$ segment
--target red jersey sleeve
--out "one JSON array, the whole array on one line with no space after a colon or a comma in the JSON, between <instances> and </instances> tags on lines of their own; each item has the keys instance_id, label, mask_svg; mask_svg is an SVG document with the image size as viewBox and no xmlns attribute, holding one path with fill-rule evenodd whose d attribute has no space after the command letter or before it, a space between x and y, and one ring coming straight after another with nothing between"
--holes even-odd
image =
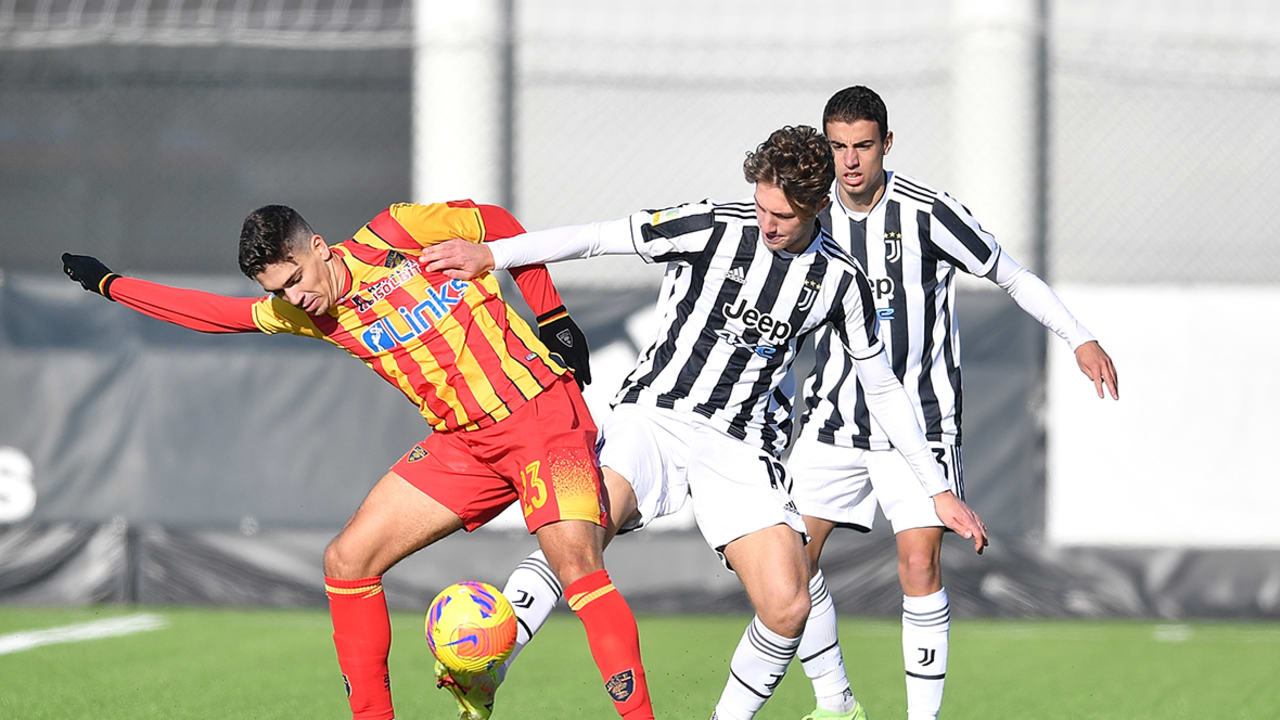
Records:
<instances>
[{"instance_id":1,"label":"red jersey sleeve","mask_svg":"<svg viewBox=\"0 0 1280 720\"><path fill-rule=\"evenodd\" d=\"M197 331L209 333L233 333L261 331L254 321L252 307L261 299L249 298L234 298L196 290L177 288L135 278L122 276L113 281L109 290L111 299L143 314Z\"/></svg>"},{"instance_id":2,"label":"red jersey sleeve","mask_svg":"<svg viewBox=\"0 0 1280 720\"><path fill-rule=\"evenodd\" d=\"M510 272L531 310L535 313L538 325L542 325L566 313L562 300L552 281L546 266L541 264L512 268ZM513 236L526 232L521 224L505 209L494 205L478 205L485 228L484 240L489 241Z\"/></svg>"}]
</instances>

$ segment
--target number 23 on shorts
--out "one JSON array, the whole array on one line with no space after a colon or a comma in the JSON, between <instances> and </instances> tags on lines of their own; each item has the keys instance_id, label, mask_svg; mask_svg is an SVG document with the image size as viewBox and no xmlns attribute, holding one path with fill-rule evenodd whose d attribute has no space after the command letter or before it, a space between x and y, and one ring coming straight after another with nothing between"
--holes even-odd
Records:
<instances>
[{"instance_id":1,"label":"number 23 on shorts","mask_svg":"<svg viewBox=\"0 0 1280 720\"><path fill-rule=\"evenodd\" d=\"M543 506L548 498L545 480L540 476L542 460L536 460L527 464L521 471L521 503L524 516L528 517L533 511Z\"/></svg>"}]
</instances>

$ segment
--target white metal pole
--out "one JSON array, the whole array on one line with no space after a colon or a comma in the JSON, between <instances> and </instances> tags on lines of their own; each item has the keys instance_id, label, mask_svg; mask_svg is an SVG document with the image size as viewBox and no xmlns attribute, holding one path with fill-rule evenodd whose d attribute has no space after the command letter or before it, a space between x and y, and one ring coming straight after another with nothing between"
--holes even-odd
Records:
<instances>
[{"instance_id":1,"label":"white metal pole","mask_svg":"<svg viewBox=\"0 0 1280 720\"><path fill-rule=\"evenodd\" d=\"M952 19L954 32L952 141L955 177L954 192L1009 253L1023 265L1039 271L1036 240L1037 162L1041 156L1037 151L1040 94L1039 89L1040 35L1043 31L1039 0L952 0Z\"/></svg>"},{"instance_id":2,"label":"white metal pole","mask_svg":"<svg viewBox=\"0 0 1280 720\"><path fill-rule=\"evenodd\" d=\"M510 159L503 156L504 86L503 40L504 22L502 0L472 0L468 2L449 2L442 0L414 0L414 57L412 119L412 201L437 202L467 198L480 202L501 203L503 167Z\"/></svg>"}]
</instances>

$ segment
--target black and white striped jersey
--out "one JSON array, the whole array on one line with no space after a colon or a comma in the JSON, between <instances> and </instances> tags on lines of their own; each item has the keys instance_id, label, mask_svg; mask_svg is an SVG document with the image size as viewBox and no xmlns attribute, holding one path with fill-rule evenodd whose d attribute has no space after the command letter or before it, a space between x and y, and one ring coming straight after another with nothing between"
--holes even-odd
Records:
<instances>
[{"instance_id":1,"label":"black and white striped jersey","mask_svg":"<svg viewBox=\"0 0 1280 720\"><path fill-rule=\"evenodd\" d=\"M960 338L956 320L954 276L957 269L979 276L987 275L995 266L1001 252L992 235L981 228L970 212L953 197L899 173L889 173L886 189L879 203L862 218L844 209L834 191L831 205L818 219L839 246L853 255L869 275L876 312L893 370L906 389L928 440L958 445L961 441L962 385L960 363ZM815 370L804 382L805 409L802 418L806 433L816 431L821 442L848 447L887 449L893 446L870 413L852 364L830 334L821 331L815 338Z\"/></svg>"},{"instance_id":2,"label":"black and white striped jersey","mask_svg":"<svg viewBox=\"0 0 1280 720\"><path fill-rule=\"evenodd\" d=\"M814 241L801 254L774 253L761 240L752 201L719 204L706 201L663 210L639 212L630 217L631 238L635 252L650 262L668 263L658 302L658 332L615 398L613 403L636 403L700 414L725 433L778 455L789 443L794 382L785 384L800 341L822 325L833 327L827 343L856 358L870 358L882 351L867 277L849 255L836 247L826 230L816 223Z\"/></svg>"}]
</instances>

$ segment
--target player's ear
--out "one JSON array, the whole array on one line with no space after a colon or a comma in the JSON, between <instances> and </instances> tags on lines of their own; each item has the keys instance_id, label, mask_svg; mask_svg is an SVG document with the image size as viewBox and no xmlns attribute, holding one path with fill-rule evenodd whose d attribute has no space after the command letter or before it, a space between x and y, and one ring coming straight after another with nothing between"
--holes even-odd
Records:
<instances>
[{"instance_id":1,"label":"player's ear","mask_svg":"<svg viewBox=\"0 0 1280 720\"><path fill-rule=\"evenodd\" d=\"M318 254L321 260L328 261L332 253L330 248L321 236L317 234L313 234L309 240L308 244L312 252Z\"/></svg>"},{"instance_id":2,"label":"player's ear","mask_svg":"<svg viewBox=\"0 0 1280 720\"><path fill-rule=\"evenodd\" d=\"M893 143L894 136L892 131L888 131L886 135L884 143L884 149L883 154L887 155L889 152Z\"/></svg>"}]
</instances>

